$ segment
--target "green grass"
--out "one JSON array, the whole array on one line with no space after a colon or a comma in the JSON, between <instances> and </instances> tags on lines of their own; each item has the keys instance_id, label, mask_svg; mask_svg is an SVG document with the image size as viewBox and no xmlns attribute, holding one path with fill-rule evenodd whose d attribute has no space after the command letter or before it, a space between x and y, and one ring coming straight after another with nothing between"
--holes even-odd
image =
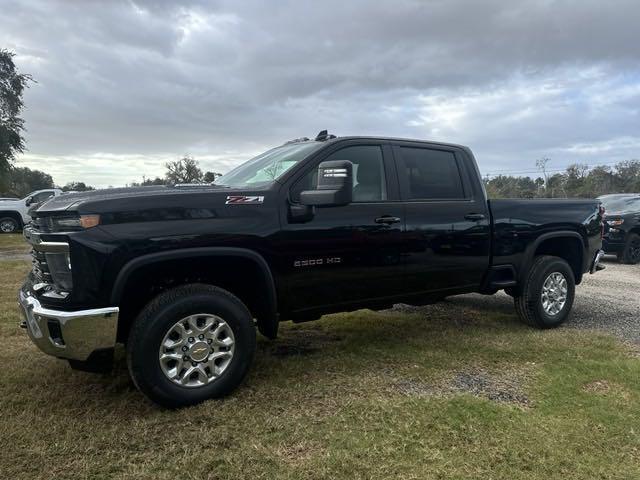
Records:
<instances>
[{"instance_id":1,"label":"green grass","mask_svg":"<svg viewBox=\"0 0 640 480\"><path fill-rule=\"evenodd\" d=\"M0 259L5 255L13 255L18 254L29 253L30 247L23 237L21 233L17 234L0 234Z\"/></svg>"},{"instance_id":2,"label":"green grass","mask_svg":"<svg viewBox=\"0 0 640 480\"><path fill-rule=\"evenodd\" d=\"M259 341L255 364L245 383L229 398L178 411L166 411L149 404L129 381L121 352L113 374L100 376L71 371L66 363L39 353L19 328L15 293L28 267L25 261L0 262L0 365L0 429L2 436L0 467L4 478L266 478L309 479L376 478L543 479L640 478L640 358L611 337L571 330L540 332L519 325L514 316L444 305L413 313L362 311L325 317L319 322L300 325L284 324L277 342Z\"/></svg>"}]
</instances>

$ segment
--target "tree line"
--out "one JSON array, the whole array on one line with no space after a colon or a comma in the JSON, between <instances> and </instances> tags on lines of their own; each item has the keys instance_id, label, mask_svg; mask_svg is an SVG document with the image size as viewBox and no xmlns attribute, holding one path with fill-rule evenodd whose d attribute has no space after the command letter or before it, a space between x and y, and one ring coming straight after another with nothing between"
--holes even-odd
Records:
<instances>
[{"instance_id":1,"label":"tree line","mask_svg":"<svg viewBox=\"0 0 640 480\"><path fill-rule=\"evenodd\" d=\"M620 162L614 166L601 165L591 168L585 164L574 164L567 167L565 171L551 175L547 173L547 166L549 159L543 159L536 162L541 174L534 178L527 176L500 175L484 178L484 182L489 198L592 198L611 193L640 193L640 160L632 160Z\"/></svg>"},{"instance_id":2,"label":"tree line","mask_svg":"<svg viewBox=\"0 0 640 480\"><path fill-rule=\"evenodd\" d=\"M135 181L125 186L142 186L193 183L212 183L221 173L202 170L197 160L187 155L182 158L165 164L166 171L163 177L148 178L143 177L141 181ZM21 167L9 166L0 177L0 197L13 197L22 198L32 191L56 187L51 175L39 170L33 170L27 167ZM93 186L81 181L73 181L57 187L65 191L82 191L95 190Z\"/></svg>"}]
</instances>

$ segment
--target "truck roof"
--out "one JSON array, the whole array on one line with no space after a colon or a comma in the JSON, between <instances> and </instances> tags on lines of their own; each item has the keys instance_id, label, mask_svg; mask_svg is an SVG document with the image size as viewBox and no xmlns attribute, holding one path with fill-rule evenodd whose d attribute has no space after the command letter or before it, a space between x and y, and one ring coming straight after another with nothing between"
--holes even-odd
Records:
<instances>
[{"instance_id":1,"label":"truck roof","mask_svg":"<svg viewBox=\"0 0 640 480\"><path fill-rule=\"evenodd\" d=\"M459 144L429 140L397 137L369 136L343 136L339 137L335 136L330 136L330 138L312 140L305 137L292 140L285 143L312 143L316 142L333 143L349 140L364 140L387 141L399 141L425 144L430 145L465 149L469 151L469 147Z\"/></svg>"}]
</instances>

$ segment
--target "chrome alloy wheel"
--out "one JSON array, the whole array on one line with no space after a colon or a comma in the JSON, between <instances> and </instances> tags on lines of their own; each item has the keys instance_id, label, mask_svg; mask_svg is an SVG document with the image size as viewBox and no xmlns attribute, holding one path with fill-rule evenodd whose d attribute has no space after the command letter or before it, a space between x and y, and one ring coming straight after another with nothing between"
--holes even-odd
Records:
<instances>
[{"instance_id":1,"label":"chrome alloy wheel","mask_svg":"<svg viewBox=\"0 0 640 480\"><path fill-rule=\"evenodd\" d=\"M228 367L234 355L235 338L231 327L221 318L213 314L204 313L191 315L180 320L171 327L165 336L160 346L159 353L159 360L161 368L166 377L176 384L185 387L198 387L206 385L216 380Z\"/></svg>"},{"instance_id":2,"label":"chrome alloy wheel","mask_svg":"<svg viewBox=\"0 0 640 480\"><path fill-rule=\"evenodd\" d=\"M0 223L0 231L3 233L13 233L16 229L16 225L14 221L10 219L3 219Z\"/></svg>"},{"instance_id":3,"label":"chrome alloy wheel","mask_svg":"<svg viewBox=\"0 0 640 480\"><path fill-rule=\"evenodd\" d=\"M567 281L563 274L558 272L553 272L544 281L541 293L541 299L543 308L546 314L553 316L557 315L563 308L566 303L568 288Z\"/></svg>"}]
</instances>

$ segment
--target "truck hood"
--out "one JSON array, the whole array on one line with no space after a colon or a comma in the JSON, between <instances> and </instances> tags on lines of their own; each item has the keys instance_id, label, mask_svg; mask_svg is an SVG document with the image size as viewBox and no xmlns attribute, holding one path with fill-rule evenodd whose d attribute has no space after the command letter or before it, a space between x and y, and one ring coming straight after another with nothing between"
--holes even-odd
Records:
<instances>
[{"instance_id":1,"label":"truck hood","mask_svg":"<svg viewBox=\"0 0 640 480\"><path fill-rule=\"evenodd\" d=\"M626 209L628 210L609 211L607 210L605 214L605 218L617 217L628 216L636 215L640 215L640 211L636 209Z\"/></svg>"},{"instance_id":2,"label":"truck hood","mask_svg":"<svg viewBox=\"0 0 640 480\"><path fill-rule=\"evenodd\" d=\"M8 209L17 208L18 206L23 207L25 207L25 201L24 199L21 199L17 200L0 200L0 209Z\"/></svg>"},{"instance_id":3,"label":"truck hood","mask_svg":"<svg viewBox=\"0 0 640 480\"><path fill-rule=\"evenodd\" d=\"M270 186L251 190L243 190L217 185L188 185L186 186L151 186L97 190L57 196L52 198L41 205L33 212L37 217L53 215L65 212L108 214L115 214L123 212L136 212L152 210L163 210L179 208L208 208L224 206L229 201L228 197L243 196L263 196Z\"/></svg>"},{"instance_id":4,"label":"truck hood","mask_svg":"<svg viewBox=\"0 0 640 480\"><path fill-rule=\"evenodd\" d=\"M172 187L162 186L147 186L143 187L119 188L96 190L61 195L52 198L42 204L37 210L38 213L69 210L87 203L113 200L118 199L131 198L169 193L172 191Z\"/></svg>"}]
</instances>

